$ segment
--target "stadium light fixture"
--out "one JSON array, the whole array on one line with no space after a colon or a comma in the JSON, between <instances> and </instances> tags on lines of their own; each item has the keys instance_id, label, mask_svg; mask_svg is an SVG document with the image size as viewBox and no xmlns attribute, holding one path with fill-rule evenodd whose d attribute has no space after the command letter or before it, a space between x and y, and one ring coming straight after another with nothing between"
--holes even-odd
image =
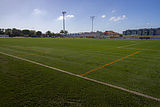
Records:
<instances>
[{"instance_id":1,"label":"stadium light fixture","mask_svg":"<svg viewBox=\"0 0 160 107\"><path fill-rule=\"evenodd\" d=\"M67 12L66 11L62 11L63 17L63 31L65 35L65 15Z\"/></svg>"},{"instance_id":2,"label":"stadium light fixture","mask_svg":"<svg viewBox=\"0 0 160 107\"><path fill-rule=\"evenodd\" d=\"M90 17L92 21L92 27L91 32L93 32L93 29L94 25L93 27L95 16L90 16Z\"/></svg>"}]
</instances>

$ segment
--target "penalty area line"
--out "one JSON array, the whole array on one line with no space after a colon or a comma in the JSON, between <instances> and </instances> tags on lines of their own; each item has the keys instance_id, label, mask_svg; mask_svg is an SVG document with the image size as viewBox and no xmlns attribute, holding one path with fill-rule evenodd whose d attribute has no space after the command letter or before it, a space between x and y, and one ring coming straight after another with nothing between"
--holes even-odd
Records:
<instances>
[{"instance_id":1,"label":"penalty area line","mask_svg":"<svg viewBox=\"0 0 160 107\"><path fill-rule=\"evenodd\" d=\"M160 102L160 99L158 98L153 97L145 94L134 91L127 89L114 85L104 82L99 81L94 79L89 78L76 74L70 72L60 69L53 67L43 64L41 64L41 63L30 60L23 58L19 57L9 54L2 52L0 52L0 54L1 54L11 57L21 60L35 64L48 68L54 70L62 72L67 74L81 78L89 81L97 83L103 85L111 87L117 89L130 93L135 95L143 97L154 100Z\"/></svg>"}]
</instances>

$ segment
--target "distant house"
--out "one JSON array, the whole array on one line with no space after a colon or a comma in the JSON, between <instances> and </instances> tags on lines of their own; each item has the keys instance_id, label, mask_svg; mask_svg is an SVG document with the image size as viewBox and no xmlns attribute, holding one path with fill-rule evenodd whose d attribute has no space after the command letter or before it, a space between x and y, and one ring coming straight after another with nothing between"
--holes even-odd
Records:
<instances>
[{"instance_id":1,"label":"distant house","mask_svg":"<svg viewBox=\"0 0 160 107\"><path fill-rule=\"evenodd\" d=\"M160 35L160 28L158 28L157 30L156 28L155 35Z\"/></svg>"},{"instance_id":2,"label":"distant house","mask_svg":"<svg viewBox=\"0 0 160 107\"><path fill-rule=\"evenodd\" d=\"M119 35L119 33L112 31L105 31L104 34L106 36L115 36Z\"/></svg>"},{"instance_id":3,"label":"distant house","mask_svg":"<svg viewBox=\"0 0 160 107\"><path fill-rule=\"evenodd\" d=\"M123 31L123 35L160 35L160 28L153 28L149 29L141 29L133 30L129 30Z\"/></svg>"}]
</instances>

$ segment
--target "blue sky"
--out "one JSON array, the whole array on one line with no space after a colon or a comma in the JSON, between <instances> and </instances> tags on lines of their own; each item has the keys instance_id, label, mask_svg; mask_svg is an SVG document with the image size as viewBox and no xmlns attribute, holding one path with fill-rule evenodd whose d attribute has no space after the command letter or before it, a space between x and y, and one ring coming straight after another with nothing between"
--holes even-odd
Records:
<instances>
[{"instance_id":1,"label":"blue sky","mask_svg":"<svg viewBox=\"0 0 160 107\"><path fill-rule=\"evenodd\" d=\"M160 0L0 0L0 28L12 28L27 29L40 30L44 32L48 30L55 32L59 32L62 28L61 11L67 11L66 18L66 29L70 32L82 32L91 31L91 21L90 16L96 16L94 23L94 31L102 31L111 30L122 33L122 31L129 29L143 28L160 27Z\"/></svg>"}]
</instances>

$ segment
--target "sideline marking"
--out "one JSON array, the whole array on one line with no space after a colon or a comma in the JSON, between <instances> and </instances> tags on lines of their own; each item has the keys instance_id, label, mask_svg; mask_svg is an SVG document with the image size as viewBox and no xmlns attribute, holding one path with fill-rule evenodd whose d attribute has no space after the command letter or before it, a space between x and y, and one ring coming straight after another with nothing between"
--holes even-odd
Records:
<instances>
[{"instance_id":1,"label":"sideline marking","mask_svg":"<svg viewBox=\"0 0 160 107\"><path fill-rule=\"evenodd\" d=\"M21 57L25 56L29 56L40 55L36 53L32 53L28 54L25 54L17 55Z\"/></svg>"},{"instance_id":2,"label":"sideline marking","mask_svg":"<svg viewBox=\"0 0 160 107\"><path fill-rule=\"evenodd\" d=\"M26 47L26 48L19 46L7 46L5 47L14 48L21 49L22 50L33 51L46 54L49 53L45 51L45 52L41 50L37 49L31 48Z\"/></svg>"},{"instance_id":3,"label":"sideline marking","mask_svg":"<svg viewBox=\"0 0 160 107\"><path fill-rule=\"evenodd\" d=\"M134 94L135 95L143 97L154 100L160 102L160 98L153 97L145 94L134 91L127 89L114 85L104 82L103 82L93 79L78 75L79 74L76 74L63 70L56 68L43 64L30 60L23 58L12 55L2 52L0 52L0 54L1 54L15 58L21 60L35 64L48 68L54 70L62 72L67 74L81 78L86 80L94 82L100 84L111 87L117 89L130 93Z\"/></svg>"},{"instance_id":4,"label":"sideline marking","mask_svg":"<svg viewBox=\"0 0 160 107\"><path fill-rule=\"evenodd\" d=\"M132 56L136 54L141 52L142 51L138 51L134 53L126 56L124 57L111 62L101 66L93 69L89 71L79 75L83 76L95 71L104 67L112 64L120 61L130 56Z\"/></svg>"}]
</instances>

